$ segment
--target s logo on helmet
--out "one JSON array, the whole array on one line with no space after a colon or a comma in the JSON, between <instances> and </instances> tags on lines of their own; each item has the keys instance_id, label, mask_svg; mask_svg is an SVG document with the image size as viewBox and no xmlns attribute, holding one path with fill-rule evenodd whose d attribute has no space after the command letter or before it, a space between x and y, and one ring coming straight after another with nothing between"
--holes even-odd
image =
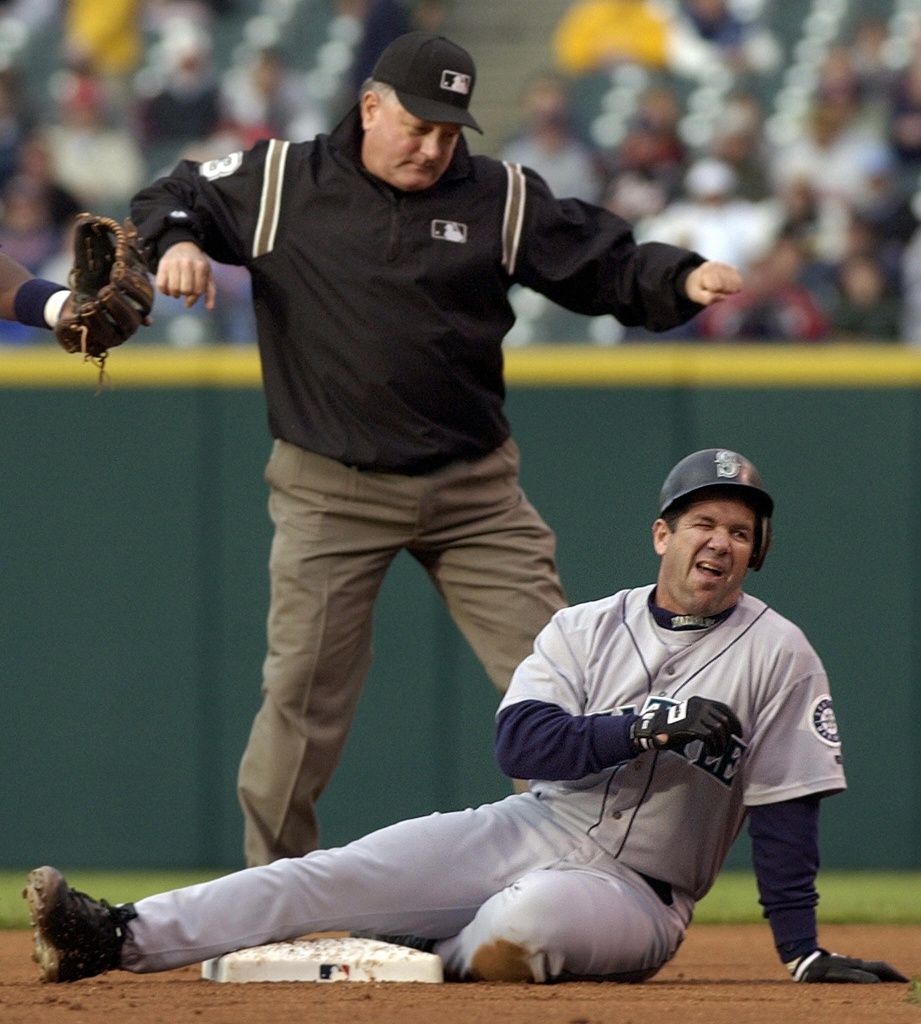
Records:
<instances>
[{"instance_id":1,"label":"s logo on helmet","mask_svg":"<svg viewBox=\"0 0 921 1024\"><path fill-rule=\"evenodd\" d=\"M726 450L721 450L716 453L715 460L717 477L728 478L732 479L738 476L742 466L740 456L734 452Z\"/></svg>"},{"instance_id":2,"label":"s logo on helmet","mask_svg":"<svg viewBox=\"0 0 921 1024\"><path fill-rule=\"evenodd\" d=\"M830 695L826 694L818 698L813 706L811 714L811 726L821 741L830 746L836 747L840 745L839 733Z\"/></svg>"}]
</instances>

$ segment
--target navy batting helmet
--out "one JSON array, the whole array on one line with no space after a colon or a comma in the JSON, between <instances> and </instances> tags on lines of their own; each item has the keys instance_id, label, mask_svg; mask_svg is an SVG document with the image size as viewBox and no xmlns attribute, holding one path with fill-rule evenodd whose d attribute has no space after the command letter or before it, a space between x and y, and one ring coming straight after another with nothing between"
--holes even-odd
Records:
<instances>
[{"instance_id":1,"label":"navy batting helmet","mask_svg":"<svg viewBox=\"0 0 921 1024\"><path fill-rule=\"evenodd\" d=\"M734 451L723 449L705 449L686 456L670 471L661 489L659 500L659 516L680 503L687 503L698 492L715 488L725 488L752 506L756 514L756 527L749 567L756 571L761 568L772 541L771 517L775 506L773 500L765 489L759 472L749 460Z\"/></svg>"}]
</instances>

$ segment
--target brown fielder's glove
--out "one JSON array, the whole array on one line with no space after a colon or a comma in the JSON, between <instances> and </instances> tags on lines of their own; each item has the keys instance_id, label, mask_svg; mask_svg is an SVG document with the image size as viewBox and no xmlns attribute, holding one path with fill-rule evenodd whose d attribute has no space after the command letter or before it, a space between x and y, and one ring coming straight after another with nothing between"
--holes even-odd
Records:
<instances>
[{"instance_id":1,"label":"brown fielder's glove","mask_svg":"<svg viewBox=\"0 0 921 1024\"><path fill-rule=\"evenodd\" d=\"M122 224L111 218L84 213L77 218L74 239L74 262L68 282L73 293L71 311L59 319L54 329L56 339L65 350L72 353L82 352L86 358L103 363L109 349L122 344L147 322L153 304L154 290L138 244L136 229L129 219Z\"/></svg>"}]
</instances>

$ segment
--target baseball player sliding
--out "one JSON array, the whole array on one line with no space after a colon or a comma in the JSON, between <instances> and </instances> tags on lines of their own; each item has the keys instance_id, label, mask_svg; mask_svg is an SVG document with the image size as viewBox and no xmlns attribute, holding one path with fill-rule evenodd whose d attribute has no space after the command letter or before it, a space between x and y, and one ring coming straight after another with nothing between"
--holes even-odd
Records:
<instances>
[{"instance_id":1,"label":"baseball player sliding","mask_svg":"<svg viewBox=\"0 0 921 1024\"><path fill-rule=\"evenodd\" d=\"M660 562L656 582L558 612L537 637L532 653L519 667L497 713L497 759L507 775L532 779L530 790L481 807L400 822L347 845L234 873L211 882L114 907L73 890L53 867L32 870L25 893L35 930L35 956L45 981L72 981L115 968L145 973L176 968L244 948L327 930L349 930L419 946L441 955L447 978L538 982L593 979L639 982L651 977L676 954L697 901L709 890L747 817L760 896L781 959L796 982L905 982L892 966L829 953L819 945L816 922L819 806L822 798L846 788L827 674L800 629L741 588L749 568L759 570L770 548L773 502L752 462L731 450L707 449L681 460L665 480L651 537Z\"/></svg>"}]
</instances>

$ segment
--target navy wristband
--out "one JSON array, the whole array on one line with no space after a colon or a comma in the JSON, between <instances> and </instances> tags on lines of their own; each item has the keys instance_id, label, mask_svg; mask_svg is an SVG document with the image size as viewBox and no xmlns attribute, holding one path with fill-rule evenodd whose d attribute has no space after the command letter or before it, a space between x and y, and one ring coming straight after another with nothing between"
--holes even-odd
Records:
<instances>
[{"instance_id":1,"label":"navy wristband","mask_svg":"<svg viewBox=\"0 0 921 1024\"><path fill-rule=\"evenodd\" d=\"M49 298L53 295L62 291L69 292L67 287L44 279L33 278L24 282L17 291L14 300L14 311L16 319L23 325L45 328L50 327L45 318L45 308Z\"/></svg>"}]
</instances>

